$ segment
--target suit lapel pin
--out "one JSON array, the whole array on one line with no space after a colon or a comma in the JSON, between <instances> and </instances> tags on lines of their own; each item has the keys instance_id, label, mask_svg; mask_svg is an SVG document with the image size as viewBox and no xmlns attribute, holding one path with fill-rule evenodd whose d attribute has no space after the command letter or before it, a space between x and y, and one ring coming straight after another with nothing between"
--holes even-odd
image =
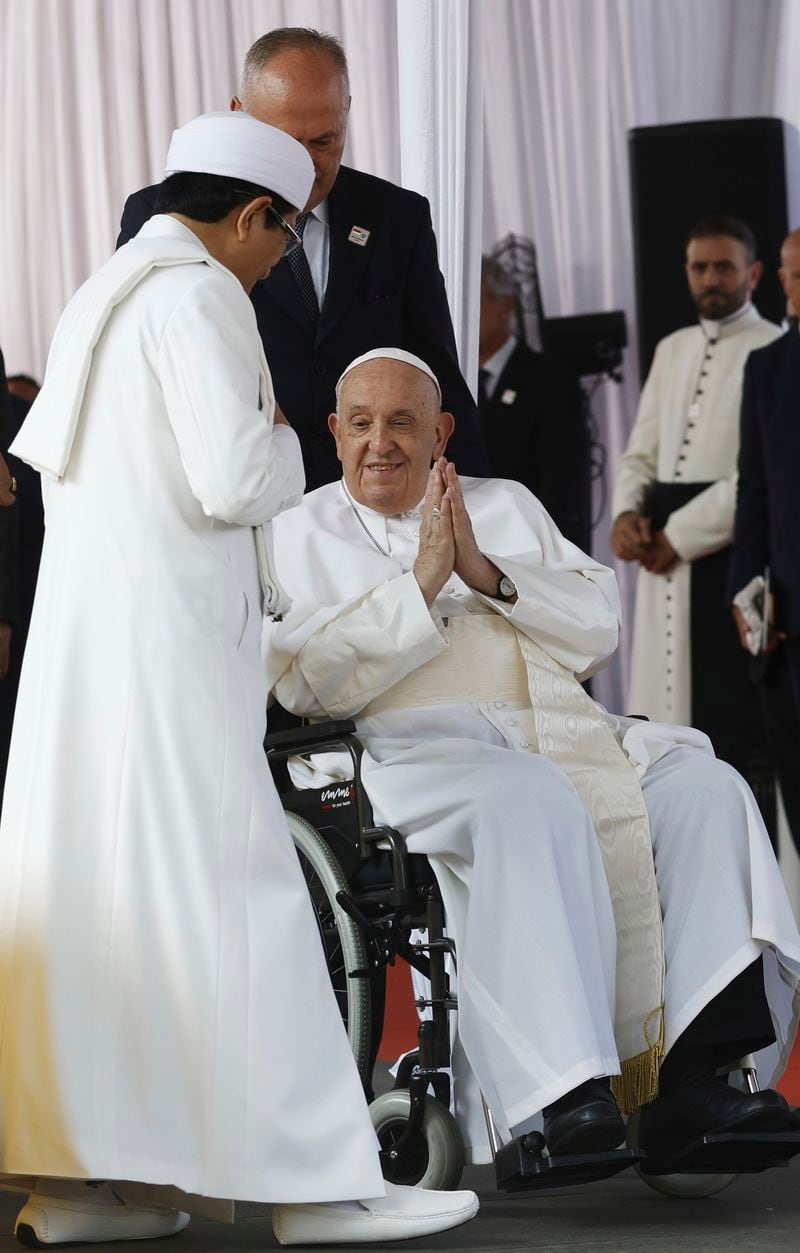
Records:
<instances>
[{"instance_id":1,"label":"suit lapel pin","mask_svg":"<svg viewBox=\"0 0 800 1253\"><path fill-rule=\"evenodd\" d=\"M370 235L369 229L354 225L351 229L348 238L349 242L353 243L360 246L366 246Z\"/></svg>"},{"instance_id":2,"label":"suit lapel pin","mask_svg":"<svg viewBox=\"0 0 800 1253\"><path fill-rule=\"evenodd\" d=\"M514 389L508 388L503 391L503 392L500 398L502 403L506 405L510 405L514 403L517 397L517 393Z\"/></svg>"}]
</instances>

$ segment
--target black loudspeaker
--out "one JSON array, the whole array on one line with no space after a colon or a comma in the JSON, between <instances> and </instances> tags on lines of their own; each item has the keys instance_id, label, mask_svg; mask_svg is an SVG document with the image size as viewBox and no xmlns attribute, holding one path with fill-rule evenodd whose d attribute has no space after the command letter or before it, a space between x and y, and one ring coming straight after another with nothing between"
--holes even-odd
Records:
<instances>
[{"instance_id":1,"label":"black loudspeaker","mask_svg":"<svg viewBox=\"0 0 800 1253\"><path fill-rule=\"evenodd\" d=\"M605 312L546 319L542 323L542 346L544 351L569 365L579 377L607 375L619 383L624 350L628 343L625 315L623 311Z\"/></svg>"},{"instance_id":2,"label":"black loudspeaker","mask_svg":"<svg viewBox=\"0 0 800 1253\"><path fill-rule=\"evenodd\" d=\"M696 321L697 313L688 291L684 269L686 236L695 223L709 214L732 214L748 223L755 235L765 271L753 298L762 315L780 325L785 312L785 299L777 277L780 247L788 231L786 169L794 170L798 139L796 129L777 118L752 118L676 124L632 129L629 133L629 147L641 379L646 378L657 342L672 331Z\"/></svg>"}]
</instances>

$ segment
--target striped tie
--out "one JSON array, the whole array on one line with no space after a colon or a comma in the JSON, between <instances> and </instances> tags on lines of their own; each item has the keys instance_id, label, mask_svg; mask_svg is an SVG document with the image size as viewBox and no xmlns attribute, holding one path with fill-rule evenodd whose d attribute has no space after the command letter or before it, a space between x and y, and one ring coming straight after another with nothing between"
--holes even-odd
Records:
<instances>
[{"instance_id":1,"label":"striped tie","mask_svg":"<svg viewBox=\"0 0 800 1253\"><path fill-rule=\"evenodd\" d=\"M286 258L307 309L315 327L318 323L320 312L317 296L307 258L303 247L296 247ZM299 214L295 224L295 228L302 239L309 214Z\"/></svg>"}]
</instances>

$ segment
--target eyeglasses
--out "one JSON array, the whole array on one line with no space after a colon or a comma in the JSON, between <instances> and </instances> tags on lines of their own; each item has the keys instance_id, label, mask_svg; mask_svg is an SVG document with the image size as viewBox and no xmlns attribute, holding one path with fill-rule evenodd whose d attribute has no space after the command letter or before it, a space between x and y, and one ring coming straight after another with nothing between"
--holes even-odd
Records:
<instances>
[{"instance_id":1,"label":"eyeglasses","mask_svg":"<svg viewBox=\"0 0 800 1253\"><path fill-rule=\"evenodd\" d=\"M287 240L283 256L295 251L298 247L302 247L302 237L271 205L261 211L270 214L286 234ZM235 190L249 199L254 199L254 192L243 188Z\"/></svg>"},{"instance_id":2,"label":"eyeglasses","mask_svg":"<svg viewBox=\"0 0 800 1253\"><path fill-rule=\"evenodd\" d=\"M270 205L266 211L274 219L287 235L287 240L284 252L284 255L294 252L297 248L302 247L302 238L295 228L291 225Z\"/></svg>"}]
</instances>

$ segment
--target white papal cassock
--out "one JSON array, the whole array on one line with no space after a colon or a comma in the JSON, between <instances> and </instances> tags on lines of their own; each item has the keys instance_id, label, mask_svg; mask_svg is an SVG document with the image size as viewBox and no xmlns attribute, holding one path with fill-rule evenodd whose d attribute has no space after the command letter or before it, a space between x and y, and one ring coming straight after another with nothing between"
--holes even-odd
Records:
<instances>
[{"instance_id":1,"label":"white papal cassock","mask_svg":"<svg viewBox=\"0 0 800 1253\"><path fill-rule=\"evenodd\" d=\"M612 504L612 516L646 507L646 491L655 482L670 484L708 483L703 491L671 513L664 532L681 559L667 577L639 569L637 580L628 707L636 713L672 723L692 724L691 563L727 547L732 543L743 370L748 354L780 336L780 330L749 305L723 322L706 321L674 332L659 343L641 398L637 418L618 468Z\"/></svg>"},{"instance_id":2,"label":"white papal cassock","mask_svg":"<svg viewBox=\"0 0 800 1253\"><path fill-rule=\"evenodd\" d=\"M473 592L454 574L429 611L412 572L421 519L417 509L389 519L358 505L360 520L339 483L318 489L273 522L277 568L294 605L282 623L267 624L266 651L270 681L283 705L310 716L355 716L365 744L364 778L378 817L406 833L410 850L430 855L459 953L459 1035L466 1058L502 1127L514 1127L590 1076L619 1071L614 1029L616 928L595 830L567 774L540 750L549 728L530 704L485 689L495 658L470 656L463 672L464 702L443 704L442 692L431 691L430 705L402 708L398 695L417 669L460 649L480 615L500 615L516 628L518 640L535 642L565 670L584 675L601 666L617 644L618 612L613 575L563 538L537 501L517 483L466 479L463 490L480 549L517 584L519 599L512 608ZM725 985L762 953L779 1046L762 1064L763 1082L780 1073L797 1026L794 1002L800 968L800 940L760 816L748 788L730 767L714 759L706 738L694 731L612 717L599 712L638 775L649 818L663 920L666 963L666 1049ZM483 1157L480 1110L457 1053L456 1108L475 1161ZM305 773L309 785L337 764L327 759Z\"/></svg>"},{"instance_id":3,"label":"white papal cassock","mask_svg":"<svg viewBox=\"0 0 800 1253\"><path fill-rule=\"evenodd\" d=\"M157 216L78 292L59 324L42 396L18 439L18 455L49 468L58 480L44 479L46 539L18 700L0 834L0 1175L111 1179L175 1188L207 1198L297 1201L383 1195L374 1134L324 965L307 891L262 751L267 693L260 658L262 594L254 528L303 489L299 444L289 428L272 428L273 394L251 304L235 276L213 260L193 233L170 217ZM201 1204L183 1196L171 1199L185 1209ZM62 447L50 438L60 422Z\"/></svg>"}]
</instances>

